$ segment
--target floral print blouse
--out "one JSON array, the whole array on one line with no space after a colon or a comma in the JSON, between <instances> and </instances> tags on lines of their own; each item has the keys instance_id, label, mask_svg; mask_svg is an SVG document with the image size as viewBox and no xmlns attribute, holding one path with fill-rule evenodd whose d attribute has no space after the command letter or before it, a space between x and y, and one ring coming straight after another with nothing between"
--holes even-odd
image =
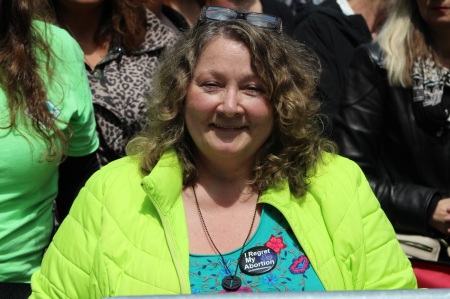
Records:
<instances>
[{"instance_id":1,"label":"floral print blouse","mask_svg":"<svg viewBox=\"0 0 450 299\"><path fill-rule=\"evenodd\" d=\"M223 254L226 268L219 255L202 255L190 254L190 274L191 290L193 294L206 293L222 293L227 292L222 287L222 278L235 273L237 267L237 275L242 281L242 286L235 292L291 292L314 291L325 291L322 284L304 252L285 219L279 211L269 205L265 205L257 231L245 245L244 253L255 248L254 253L263 246L276 253L276 264L270 271L257 275L244 274L238 264L241 248Z\"/></svg>"}]
</instances>

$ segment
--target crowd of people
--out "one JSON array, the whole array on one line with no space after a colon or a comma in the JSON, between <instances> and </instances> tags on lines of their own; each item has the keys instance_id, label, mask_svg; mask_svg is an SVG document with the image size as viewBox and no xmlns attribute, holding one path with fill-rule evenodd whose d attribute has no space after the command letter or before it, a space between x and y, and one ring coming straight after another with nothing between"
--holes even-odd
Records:
<instances>
[{"instance_id":1,"label":"crowd of people","mask_svg":"<svg viewBox=\"0 0 450 299\"><path fill-rule=\"evenodd\" d=\"M450 86L450 1L404 0L328 0L316 1L288 0L208 0L188 1L166 0L14 0L0 2L0 219L0 298L101 298L133 295L410 289L421 287L450 287ZM448 278L434 281L422 276L424 269Z\"/></svg>"}]
</instances>

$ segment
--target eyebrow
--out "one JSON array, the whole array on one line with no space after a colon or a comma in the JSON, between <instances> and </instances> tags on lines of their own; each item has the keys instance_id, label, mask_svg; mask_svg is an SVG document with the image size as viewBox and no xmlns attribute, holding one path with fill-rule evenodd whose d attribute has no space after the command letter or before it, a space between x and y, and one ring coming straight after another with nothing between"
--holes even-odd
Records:
<instances>
[{"instance_id":1,"label":"eyebrow","mask_svg":"<svg viewBox=\"0 0 450 299\"><path fill-rule=\"evenodd\" d=\"M240 81L253 80L257 80L262 81L262 78L259 76L254 72L250 73L252 74L247 74L242 77L239 78ZM206 71L202 71L201 75L205 73L214 76L221 78L224 77L222 73L222 72L217 71L217 70L212 68L208 68ZM195 75L195 72L194 73Z\"/></svg>"}]
</instances>

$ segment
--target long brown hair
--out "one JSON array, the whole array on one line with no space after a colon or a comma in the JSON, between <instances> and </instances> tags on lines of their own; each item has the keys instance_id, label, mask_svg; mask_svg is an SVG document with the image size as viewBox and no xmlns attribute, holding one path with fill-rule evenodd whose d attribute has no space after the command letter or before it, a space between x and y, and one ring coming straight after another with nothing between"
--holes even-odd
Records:
<instances>
[{"instance_id":1,"label":"long brown hair","mask_svg":"<svg viewBox=\"0 0 450 299\"><path fill-rule=\"evenodd\" d=\"M147 5L146 1L140 0L109 0L104 1L103 14L100 24L95 33L95 40L98 45L102 45L106 41L116 44L121 45L125 51L132 52L138 50L140 45L144 42L147 29L146 20L146 11ZM59 5L57 0L48 0L53 10L54 16L59 24L62 24L58 14Z\"/></svg>"},{"instance_id":2,"label":"long brown hair","mask_svg":"<svg viewBox=\"0 0 450 299\"><path fill-rule=\"evenodd\" d=\"M33 25L34 20L45 20L46 16L43 9L45 4L39 0L13 0L11 1L0 1L0 86L6 93L9 111L10 124L0 129L17 128L19 116L26 113L31 121L33 130L45 141L47 148L46 159L52 160L62 156L67 149L69 137L59 129L53 116L47 106L47 91L43 80L40 75L42 66L46 68L45 72L51 76L50 62L52 55L50 47ZM37 54L41 52L47 63L43 66L38 63Z\"/></svg>"}]
</instances>

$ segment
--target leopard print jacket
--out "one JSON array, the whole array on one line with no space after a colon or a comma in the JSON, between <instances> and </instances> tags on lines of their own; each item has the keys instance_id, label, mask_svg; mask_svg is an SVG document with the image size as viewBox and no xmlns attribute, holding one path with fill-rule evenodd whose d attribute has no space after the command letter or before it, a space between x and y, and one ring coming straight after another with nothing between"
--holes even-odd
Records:
<instances>
[{"instance_id":1,"label":"leopard print jacket","mask_svg":"<svg viewBox=\"0 0 450 299\"><path fill-rule=\"evenodd\" d=\"M147 11L147 31L145 40L138 51L126 53L120 45L112 45L106 57L92 70L86 65L87 73L93 97L94 108L97 124L97 130L100 141L98 156L100 164L104 165L125 155L125 147L129 140L142 129L145 123L146 111L146 95L150 89L154 72L160 55L165 48L173 45L177 37L177 33L163 24L152 12Z\"/></svg>"}]
</instances>

